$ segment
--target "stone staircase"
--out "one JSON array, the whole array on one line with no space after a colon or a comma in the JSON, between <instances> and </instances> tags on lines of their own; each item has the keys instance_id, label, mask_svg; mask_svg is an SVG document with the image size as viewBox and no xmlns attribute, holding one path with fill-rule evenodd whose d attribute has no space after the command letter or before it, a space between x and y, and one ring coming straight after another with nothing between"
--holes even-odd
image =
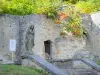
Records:
<instances>
[{"instance_id":1,"label":"stone staircase","mask_svg":"<svg viewBox=\"0 0 100 75\"><path fill-rule=\"evenodd\" d=\"M0 60L0 64L14 64L14 62L6 60L2 58Z\"/></svg>"},{"instance_id":2,"label":"stone staircase","mask_svg":"<svg viewBox=\"0 0 100 75\"><path fill-rule=\"evenodd\" d=\"M91 60L86 58L79 58L67 59L63 60L65 59L57 60L55 60L50 58L46 60L42 58L38 55L30 55L28 54L22 57L25 57L22 59L28 59L32 61L35 61L37 65L38 62L38 66L39 65L50 73L52 74L50 75L100 75L100 65L97 64Z\"/></svg>"},{"instance_id":3,"label":"stone staircase","mask_svg":"<svg viewBox=\"0 0 100 75\"><path fill-rule=\"evenodd\" d=\"M68 75L100 75L100 72L92 68L84 63L80 61L70 61L66 62L52 62L52 64L53 64L59 68L61 69L59 70L65 71L63 72L68 73Z\"/></svg>"},{"instance_id":4,"label":"stone staircase","mask_svg":"<svg viewBox=\"0 0 100 75\"><path fill-rule=\"evenodd\" d=\"M22 55L22 59L28 59L32 61L38 65L40 65L40 67L46 70L51 74L49 75L100 75L100 65L98 65L94 62L92 60L86 59L82 58L84 59L81 58L80 60L79 58L77 59L73 58L75 59L64 59L66 60L63 59L59 60L55 60L50 58L46 60L42 58L38 55L25 54L27 55L23 56ZM1 58L0 62L4 61L2 59ZM11 63L5 63L8 64L13 64Z\"/></svg>"},{"instance_id":5,"label":"stone staircase","mask_svg":"<svg viewBox=\"0 0 100 75\"><path fill-rule=\"evenodd\" d=\"M66 69L68 70L64 69L60 69L63 71L68 73L69 75L100 75L100 74L98 74L98 72L94 70L84 69L70 68L72 69Z\"/></svg>"}]
</instances>

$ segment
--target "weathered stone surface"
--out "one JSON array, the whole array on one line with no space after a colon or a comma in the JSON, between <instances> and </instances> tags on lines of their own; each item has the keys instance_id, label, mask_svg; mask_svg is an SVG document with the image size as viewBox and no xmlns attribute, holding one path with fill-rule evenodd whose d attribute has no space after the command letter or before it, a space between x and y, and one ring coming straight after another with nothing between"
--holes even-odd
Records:
<instances>
[{"instance_id":1,"label":"weathered stone surface","mask_svg":"<svg viewBox=\"0 0 100 75\"><path fill-rule=\"evenodd\" d=\"M72 36L68 36L64 37L59 37L55 40L55 44L56 50L55 54L54 54L56 58L54 59L65 59L72 58L74 56L75 52L76 52L85 48L86 44L86 41L82 38L76 38ZM80 43L81 43L81 44L80 45Z\"/></svg>"},{"instance_id":2,"label":"weathered stone surface","mask_svg":"<svg viewBox=\"0 0 100 75\"><path fill-rule=\"evenodd\" d=\"M16 46L17 44L17 48L16 49L20 48L19 47L18 42L19 36L18 35L19 31L19 27L18 20L19 22L19 17L11 15L3 15L1 16L0 17L0 58L1 56L3 60L6 61L10 59L11 59L11 57L9 56L11 53L9 50L9 43L10 39L16 39L17 43ZM8 59L8 58L9 58L9 59Z\"/></svg>"},{"instance_id":3,"label":"weathered stone surface","mask_svg":"<svg viewBox=\"0 0 100 75\"><path fill-rule=\"evenodd\" d=\"M90 15L84 15L84 21L83 22L88 32L87 39L87 47L85 49L95 54L95 55L99 55L100 57L100 12L96 12L98 13L94 13Z\"/></svg>"},{"instance_id":4,"label":"weathered stone surface","mask_svg":"<svg viewBox=\"0 0 100 75\"><path fill-rule=\"evenodd\" d=\"M92 44L95 55L96 54L100 56L100 12L96 13L91 15L92 21L92 32L91 36L92 40Z\"/></svg>"},{"instance_id":5,"label":"weathered stone surface","mask_svg":"<svg viewBox=\"0 0 100 75\"><path fill-rule=\"evenodd\" d=\"M78 51L75 53L73 58L86 58L91 60L95 62L97 62L99 59L98 55L95 55L92 53L91 52L82 50L83 51Z\"/></svg>"},{"instance_id":6,"label":"weathered stone surface","mask_svg":"<svg viewBox=\"0 0 100 75\"><path fill-rule=\"evenodd\" d=\"M86 43L85 39L81 38L83 39L74 38L73 36L68 36L64 38L66 39L63 39L60 35L61 30L61 26L60 25L56 25L53 20L48 19L43 15L31 15L21 16L7 15L4 15L0 16L0 42L3 42L1 43L0 44L0 50L1 56L8 55L12 52L9 52L9 40L12 39L16 39L17 43L16 55L18 61L20 58L21 51L22 52L26 52L27 50L27 49L31 51L33 51L34 54L41 55L43 57L45 57L45 50L44 41L49 40L52 42L51 45L51 54L50 56L55 59L63 59L72 58L75 52L82 49L83 51L84 47L85 49ZM31 32L33 33L29 35L28 31L30 28L30 26L33 26L34 28L35 29ZM59 39L60 36L60 40L56 40ZM29 39L31 38L31 40L27 40ZM28 46L26 49L26 45ZM60 52L57 51L60 50ZM25 43L28 42L27 44ZM33 49L32 47L33 45Z\"/></svg>"}]
</instances>

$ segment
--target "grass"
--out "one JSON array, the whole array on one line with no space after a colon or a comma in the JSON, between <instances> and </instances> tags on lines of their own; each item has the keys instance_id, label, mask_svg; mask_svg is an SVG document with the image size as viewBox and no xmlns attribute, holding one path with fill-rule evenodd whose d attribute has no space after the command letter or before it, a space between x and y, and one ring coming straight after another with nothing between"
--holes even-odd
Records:
<instances>
[{"instance_id":1,"label":"grass","mask_svg":"<svg viewBox=\"0 0 100 75\"><path fill-rule=\"evenodd\" d=\"M1 65L0 63L0 75L47 75L49 74L45 71L31 67L18 66L14 65Z\"/></svg>"}]
</instances>

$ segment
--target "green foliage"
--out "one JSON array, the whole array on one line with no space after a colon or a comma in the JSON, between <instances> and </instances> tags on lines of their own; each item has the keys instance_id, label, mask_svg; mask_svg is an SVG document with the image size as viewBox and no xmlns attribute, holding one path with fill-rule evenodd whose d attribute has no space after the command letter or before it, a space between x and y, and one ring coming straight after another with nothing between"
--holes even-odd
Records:
<instances>
[{"instance_id":1,"label":"green foliage","mask_svg":"<svg viewBox=\"0 0 100 75\"><path fill-rule=\"evenodd\" d=\"M57 11L51 11L46 14L47 18L55 19L57 15Z\"/></svg>"},{"instance_id":2,"label":"green foliage","mask_svg":"<svg viewBox=\"0 0 100 75\"><path fill-rule=\"evenodd\" d=\"M100 0L90 0L86 1L81 1L79 2L75 5L76 9L82 11L82 13L84 13L88 14L94 12L100 11Z\"/></svg>"},{"instance_id":3,"label":"green foliage","mask_svg":"<svg viewBox=\"0 0 100 75\"><path fill-rule=\"evenodd\" d=\"M0 14L4 13L9 14L20 15L35 14L47 14L47 16L54 18L55 18L56 12L57 14L56 9L61 5L62 1L63 0L0 0L0 5L1 3L0 8ZM100 0L64 0L63 4L64 3L65 3L69 4L67 3L75 4L76 9L80 10L79 9L84 13L89 13L93 12L100 11Z\"/></svg>"},{"instance_id":4,"label":"green foliage","mask_svg":"<svg viewBox=\"0 0 100 75\"><path fill-rule=\"evenodd\" d=\"M0 0L0 14L6 14L21 15L36 14L46 14L47 17L50 18L58 20L56 22L57 24L61 23L63 26L63 30L66 31L70 32L74 35L79 36L83 36L83 33L86 33L86 31L84 27L83 28L82 23L81 14L84 13L88 14L94 12L100 11L100 0ZM58 18L58 16L59 11L57 9L63 5L61 4L68 5L69 7L71 6L75 6L75 9L74 10L70 9L72 10L67 10L66 12L62 13L63 14L59 16L61 18ZM71 15L69 14L70 12L71 14ZM68 22L65 21L68 20Z\"/></svg>"},{"instance_id":5,"label":"green foliage","mask_svg":"<svg viewBox=\"0 0 100 75\"><path fill-rule=\"evenodd\" d=\"M0 0L0 5L1 3L0 8L0 13L12 14L16 15L20 15L35 14L46 14L50 12L54 12L56 8L60 5L61 1L62 0Z\"/></svg>"},{"instance_id":6,"label":"green foliage","mask_svg":"<svg viewBox=\"0 0 100 75\"><path fill-rule=\"evenodd\" d=\"M30 67L26 67L13 65L0 65L0 75L49 75L46 71L34 68Z\"/></svg>"},{"instance_id":7,"label":"green foliage","mask_svg":"<svg viewBox=\"0 0 100 75\"><path fill-rule=\"evenodd\" d=\"M70 35L73 35L77 37L83 37L85 33L86 35L87 32L83 26L82 23L82 19L81 15L82 15L80 11L76 11L73 7L72 9L72 6L70 6L66 8L65 7L64 11L62 11L58 13L58 17L56 21L56 24L58 24L62 25L62 30L61 35L63 31L63 33L70 33Z\"/></svg>"},{"instance_id":8,"label":"green foliage","mask_svg":"<svg viewBox=\"0 0 100 75\"><path fill-rule=\"evenodd\" d=\"M98 59L97 64L100 65L100 60L99 61Z\"/></svg>"},{"instance_id":9,"label":"green foliage","mask_svg":"<svg viewBox=\"0 0 100 75\"><path fill-rule=\"evenodd\" d=\"M82 35L87 34L87 32L83 26L82 27L82 23L81 14L89 14L95 12L100 11L100 0L63 0L66 2L62 3L66 5L67 4L69 6L74 6L75 8L76 9L72 10L71 9L72 13L73 14L69 15L69 21L68 22L63 24L63 28L65 29L66 32L66 30L72 33L73 35L78 36L84 36ZM67 11L69 11L68 9Z\"/></svg>"},{"instance_id":10,"label":"green foliage","mask_svg":"<svg viewBox=\"0 0 100 75\"><path fill-rule=\"evenodd\" d=\"M88 1L86 0L63 0L70 3L75 4L80 1Z\"/></svg>"}]
</instances>

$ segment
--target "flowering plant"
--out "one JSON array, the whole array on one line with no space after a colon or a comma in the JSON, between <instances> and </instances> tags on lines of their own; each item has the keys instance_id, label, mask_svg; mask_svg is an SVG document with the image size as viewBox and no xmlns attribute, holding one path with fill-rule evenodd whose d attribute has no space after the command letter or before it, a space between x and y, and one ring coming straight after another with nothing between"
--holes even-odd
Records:
<instances>
[{"instance_id":1,"label":"flowering plant","mask_svg":"<svg viewBox=\"0 0 100 75\"><path fill-rule=\"evenodd\" d=\"M63 33L65 36L64 32L68 32L75 36L80 37L82 37L85 32L86 34L86 31L82 24L82 21L81 14L82 13L78 12L72 8L66 8L66 11L58 11L58 15L57 13L58 16L55 21L56 24L58 24L62 25L62 30L61 35L63 31Z\"/></svg>"}]
</instances>

